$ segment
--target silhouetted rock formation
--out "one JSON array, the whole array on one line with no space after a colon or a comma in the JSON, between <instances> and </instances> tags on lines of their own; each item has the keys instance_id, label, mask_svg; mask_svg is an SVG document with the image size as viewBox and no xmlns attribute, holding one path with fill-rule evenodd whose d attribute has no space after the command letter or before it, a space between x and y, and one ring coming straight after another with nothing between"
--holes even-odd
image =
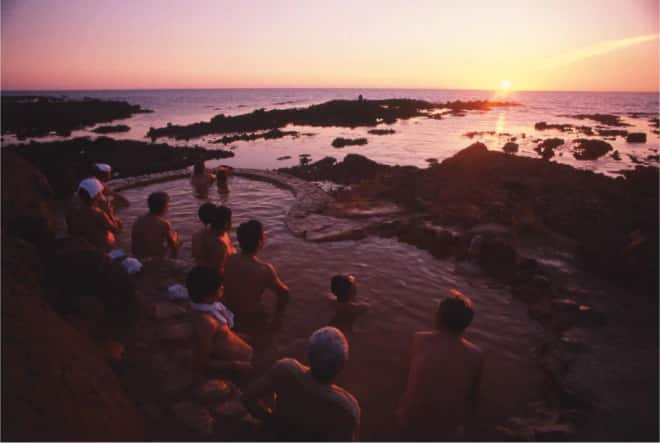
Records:
<instances>
[{"instance_id":1,"label":"silhouetted rock formation","mask_svg":"<svg viewBox=\"0 0 660 443\"><path fill-rule=\"evenodd\" d=\"M539 144L533 149L541 155L543 159L548 160L554 156L554 150L558 147L564 144L564 140L559 138L549 138L551 139L546 139Z\"/></svg>"},{"instance_id":2,"label":"silhouetted rock formation","mask_svg":"<svg viewBox=\"0 0 660 443\"><path fill-rule=\"evenodd\" d=\"M342 148L346 146L357 145L364 145L368 143L367 139L365 138L348 139L346 138L339 137L334 139L331 143L333 147L338 148Z\"/></svg>"},{"instance_id":3,"label":"silhouetted rock formation","mask_svg":"<svg viewBox=\"0 0 660 443\"><path fill-rule=\"evenodd\" d=\"M2 95L2 134L14 134L19 138L46 136L52 132L62 136L69 136L72 131L96 124L130 117L137 113L153 112L123 101L109 101L87 98L80 100L67 100L62 98L30 96L6 96Z\"/></svg>"},{"instance_id":4,"label":"silhouetted rock formation","mask_svg":"<svg viewBox=\"0 0 660 443\"><path fill-rule=\"evenodd\" d=\"M629 133L627 136L626 141L629 143L646 143L647 138L645 133L637 132L635 133Z\"/></svg>"},{"instance_id":5,"label":"silhouetted rock formation","mask_svg":"<svg viewBox=\"0 0 660 443\"><path fill-rule=\"evenodd\" d=\"M274 139L281 138L287 136L297 137L301 134L297 131L282 131L278 129L274 129L269 131L259 133L239 134L231 136L225 136L216 140L210 142L218 145L220 143L226 145L238 141L251 141L256 140L261 138L266 139Z\"/></svg>"},{"instance_id":6,"label":"silhouetted rock formation","mask_svg":"<svg viewBox=\"0 0 660 443\"><path fill-rule=\"evenodd\" d=\"M375 126L381 123L391 124L400 119L409 119L415 117L432 117L429 111L447 109L451 112L466 110L487 110L497 107L518 105L511 102L473 101L465 102L459 101L437 104L421 100L405 99L385 99L383 100L334 100L304 108L278 109L269 110L259 109L247 114L233 116L217 115L208 122L200 122L187 125L170 125L160 128L151 128L147 134L149 138L170 137L178 139L189 139L211 134L234 133L264 131L283 127L289 124L326 127L335 126L342 127Z\"/></svg>"},{"instance_id":7,"label":"silhouetted rock formation","mask_svg":"<svg viewBox=\"0 0 660 443\"><path fill-rule=\"evenodd\" d=\"M620 116L609 114L582 114L566 116L573 118L582 120L585 119L596 121L607 126L612 126L619 127L630 126L630 125L622 121Z\"/></svg>"},{"instance_id":8,"label":"silhouetted rock formation","mask_svg":"<svg viewBox=\"0 0 660 443\"><path fill-rule=\"evenodd\" d=\"M368 130L369 135L370 134L377 135L387 135L394 134L396 131L393 129L370 129L372 130Z\"/></svg>"},{"instance_id":9,"label":"silhouetted rock formation","mask_svg":"<svg viewBox=\"0 0 660 443\"><path fill-rule=\"evenodd\" d=\"M610 129L605 129L597 128L597 131L598 135L605 137L613 137L620 136L624 137L628 135L628 131L624 130Z\"/></svg>"},{"instance_id":10,"label":"silhouetted rock formation","mask_svg":"<svg viewBox=\"0 0 660 443\"><path fill-rule=\"evenodd\" d=\"M109 125L99 126L93 129L92 132L93 132L101 134L112 133L127 132L130 130L130 126L124 125L119 124L121 125Z\"/></svg>"},{"instance_id":11,"label":"silhouetted rock formation","mask_svg":"<svg viewBox=\"0 0 660 443\"><path fill-rule=\"evenodd\" d=\"M574 148L574 157L579 160L595 160L606 154L613 149L611 145L605 141L590 139L579 139L574 141L578 144Z\"/></svg>"},{"instance_id":12,"label":"silhouetted rock formation","mask_svg":"<svg viewBox=\"0 0 660 443\"><path fill-rule=\"evenodd\" d=\"M81 179L90 175L93 163L108 163L112 165L115 176L125 177L185 168L199 160L203 160L232 157L234 155L231 151L219 150L209 150L199 147L176 147L165 144L154 144L130 140L115 140L104 136L93 140L83 137L70 140L41 143L33 143L3 147L3 155L9 152L17 154L33 163L47 178L58 198L68 197L76 188Z\"/></svg>"},{"instance_id":13,"label":"silhouetted rock formation","mask_svg":"<svg viewBox=\"0 0 660 443\"><path fill-rule=\"evenodd\" d=\"M570 124L549 124L544 121L538 122L534 126L536 130L546 130L553 129L558 130L564 132L578 132L590 136L594 135L593 129L588 126L577 126Z\"/></svg>"},{"instance_id":14,"label":"silhouetted rock formation","mask_svg":"<svg viewBox=\"0 0 660 443\"><path fill-rule=\"evenodd\" d=\"M502 148L502 149L505 153L512 154L518 152L519 146L517 143L511 142L507 142Z\"/></svg>"}]
</instances>

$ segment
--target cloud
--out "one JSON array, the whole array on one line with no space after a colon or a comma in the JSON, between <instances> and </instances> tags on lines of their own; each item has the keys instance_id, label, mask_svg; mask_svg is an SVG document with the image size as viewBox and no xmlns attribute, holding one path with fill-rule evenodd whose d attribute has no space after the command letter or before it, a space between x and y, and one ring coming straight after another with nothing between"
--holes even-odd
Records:
<instances>
[{"instance_id":1,"label":"cloud","mask_svg":"<svg viewBox=\"0 0 660 443\"><path fill-rule=\"evenodd\" d=\"M542 70L548 69L552 69L570 64L589 58L615 51L632 46L651 41L658 40L659 34L649 34L616 40L611 40L602 42L586 47L575 50L570 52L546 59L538 68Z\"/></svg>"}]
</instances>

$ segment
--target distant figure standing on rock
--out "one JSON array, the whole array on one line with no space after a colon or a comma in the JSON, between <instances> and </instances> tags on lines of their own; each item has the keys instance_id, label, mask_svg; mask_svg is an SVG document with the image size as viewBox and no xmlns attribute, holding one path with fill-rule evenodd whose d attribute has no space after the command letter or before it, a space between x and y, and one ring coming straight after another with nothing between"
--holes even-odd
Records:
<instances>
[{"instance_id":1,"label":"distant figure standing on rock","mask_svg":"<svg viewBox=\"0 0 660 443\"><path fill-rule=\"evenodd\" d=\"M191 178L191 182L195 195L199 198L206 198L208 194L209 187L213 184L215 180L215 176L206 170L204 161L200 160L201 161L196 162L193 168L193 172Z\"/></svg>"},{"instance_id":2,"label":"distant figure standing on rock","mask_svg":"<svg viewBox=\"0 0 660 443\"><path fill-rule=\"evenodd\" d=\"M198 266L191 270L186 280L186 285L191 301L191 316L195 340L194 354L197 372L202 377L208 369L223 368L229 363L240 364L249 364L252 359L253 353L252 347L231 330L234 324L234 314L221 303L222 293L222 278L217 270Z\"/></svg>"},{"instance_id":3,"label":"distant figure standing on rock","mask_svg":"<svg viewBox=\"0 0 660 443\"><path fill-rule=\"evenodd\" d=\"M87 178L80 182L77 193L77 198L74 199L67 213L66 218L68 231L71 236L77 236L86 240L101 250L108 251L114 248L116 241L115 234L119 229L118 223L112 218L101 208L103 197L103 185L97 178Z\"/></svg>"},{"instance_id":4,"label":"distant figure standing on rock","mask_svg":"<svg viewBox=\"0 0 660 443\"><path fill-rule=\"evenodd\" d=\"M309 340L308 354L311 367L305 366L295 359L285 358L278 361L262 378L258 380L245 391L243 397L244 404L252 414L265 421L266 438L271 441L357 441L359 434L361 411L358 401L349 392L334 384L334 380L344 367L348 359L349 345L341 331L332 327L325 327L316 331ZM275 395L275 402L271 410L258 406L259 400L272 399Z\"/></svg>"},{"instance_id":5,"label":"distant figure standing on rock","mask_svg":"<svg viewBox=\"0 0 660 443\"><path fill-rule=\"evenodd\" d=\"M260 260L257 255L263 246L264 240L263 226L259 221L251 220L240 225L236 231L241 252L228 257L225 263L225 297L227 304L236 314L237 330L253 332L263 329L266 325L268 317L263 301L263 295L266 289L273 291L277 296L277 307L273 321L278 326L289 298L289 288L282 282L273 266Z\"/></svg>"},{"instance_id":6,"label":"distant figure standing on rock","mask_svg":"<svg viewBox=\"0 0 660 443\"><path fill-rule=\"evenodd\" d=\"M137 218L133 226L131 238L133 254L140 259L150 257L164 257L169 250L171 258L176 258L178 253L178 249L180 245L177 234L172 228L171 223L163 218L169 208L169 195L164 192L156 192L149 195L147 203L149 208L149 212Z\"/></svg>"},{"instance_id":7,"label":"distant figure standing on rock","mask_svg":"<svg viewBox=\"0 0 660 443\"><path fill-rule=\"evenodd\" d=\"M360 94L358 97L358 101L360 102L364 101L364 99L363 95Z\"/></svg>"},{"instance_id":8,"label":"distant figure standing on rock","mask_svg":"<svg viewBox=\"0 0 660 443\"><path fill-rule=\"evenodd\" d=\"M483 355L481 349L462 336L463 332L471 322L474 314L473 306L471 300L457 290L452 290L450 295L441 302L436 314L436 330L432 331L417 332L413 338L410 367L407 386L397 414L400 422L403 440L416 441L463 440L465 431L464 426L474 413L480 384L483 364Z\"/></svg>"},{"instance_id":9,"label":"distant figure standing on rock","mask_svg":"<svg viewBox=\"0 0 660 443\"><path fill-rule=\"evenodd\" d=\"M192 255L197 265L207 267L218 270L221 275L224 275L224 268L226 259L231 255L235 254L236 252L228 233L231 228L232 213L230 209L224 206L214 206L209 209L208 220L208 226L197 233L193 236L192 245Z\"/></svg>"}]
</instances>

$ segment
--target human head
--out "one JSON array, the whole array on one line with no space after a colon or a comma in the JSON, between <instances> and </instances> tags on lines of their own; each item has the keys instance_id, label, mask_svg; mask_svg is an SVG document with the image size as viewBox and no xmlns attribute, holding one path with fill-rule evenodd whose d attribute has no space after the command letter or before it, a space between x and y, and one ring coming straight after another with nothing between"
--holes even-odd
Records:
<instances>
[{"instance_id":1,"label":"human head","mask_svg":"<svg viewBox=\"0 0 660 443\"><path fill-rule=\"evenodd\" d=\"M110 180L111 178L112 169L110 165L105 163L96 163L93 165L94 169L94 174L99 180L104 181Z\"/></svg>"},{"instance_id":2,"label":"human head","mask_svg":"<svg viewBox=\"0 0 660 443\"><path fill-rule=\"evenodd\" d=\"M156 215L161 215L167 212L168 208L169 200L169 195L165 192L160 191L150 194L147 201L150 213Z\"/></svg>"},{"instance_id":3,"label":"human head","mask_svg":"<svg viewBox=\"0 0 660 443\"><path fill-rule=\"evenodd\" d=\"M219 206L214 208L212 216L210 223L211 228L215 231L228 231L231 227L232 213L231 209L225 206Z\"/></svg>"},{"instance_id":4,"label":"human head","mask_svg":"<svg viewBox=\"0 0 660 443\"><path fill-rule=\"evenodd\" d=\"M352 275L336 275L331 278L331 289L332 293L336 296L339 302L343 302L347 301L355 296L356 290L356 278Z\"/></svg>"},{"instance_id":5,"label":"human head","mask_svg":"<svg viewBox=\"0 0 660 443\"><path fill-rule=\"evenodd\" d=\"M209 225L213 216L216 207L217 206L213 204L208 202L203 204L199 207L198 214L199 220L205 225Z\"/></svg>"},{"instance_id":6,"label":"human head","mask_svg":"<svg viewBox=\"0 0 660 443\"><path fill-rule=\"evenodd\" d=\"M321 382L328 383L332 381L342 370L348 358L349 352L349 346L345 337L341 331L333 327L323 327L312 334L309 341L308 354L312 375Z\"/></svg>"},{"instance_id":7,"label":"human head","mask_svg":"<svg viewBox=\"0 0 660 443\"><path fill-rule=\"evenodd\" d=\"M250 221L242 223L237 230L238 241L242 251L246 253L255 253L259 250L263 243L263 226L258 220L251 220Z\"/></svg>"},{"instance_id":8,"label":"human head","mask_svg":"<svg viewBox=\"0 0 660 443\"><path fill-rule=\"evenodd\" d=\"M204 173L205 171L205 164L203 160L198 160L200 161L195 162L193 170L194 175L200 175Z\"/></svg>"},{"instance_id":9,"label":"human head","mask_svg":"<svg viewBox=\"0 0 660 443\"><path fill-rule=\"evenodd\" d=\"M474 316L473 303L469 298L456 289L451 289L449 295L443 299L438 308L436 315L436 327L456 334L461 334L470 324Z\"/></svg>"},{"instance_id":10,"label":"human head","mask_svg":"<svg viewBox=\"0 0 660 443\"><path fill-rule=\"evenodd\" d=\"M220 274L217 270L208 267L196 266L189 273L186 279L186 285L190 299L195 303L202 303L210 301L214 299L223 282L223 280Z\"/></svg>"},{"instance_id":11,"label":"human head","mask_svg":"<svg viewBox=\"0 0 660 443\"><path fill-rule=\"evenodd\" d=\"M104 188L102 183L98 179L94 178L88 178L81 181L78 188L78 195L82 201L90 205L97 199L101 198L102 193Z\"/></svg>"}]
</instances>

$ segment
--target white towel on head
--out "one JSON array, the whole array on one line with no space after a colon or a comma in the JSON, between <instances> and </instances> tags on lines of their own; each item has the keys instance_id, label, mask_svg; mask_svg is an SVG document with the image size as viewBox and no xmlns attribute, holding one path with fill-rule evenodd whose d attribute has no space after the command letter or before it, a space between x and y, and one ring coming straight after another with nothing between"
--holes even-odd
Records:
<instances>
[{"instance_id":1,"label":"white towel on head","mask_svg":"<svg viewBox=\"0 0 660 443\"><path fill-rule=\"evenodd\" d=\"M140 272L143 266L141 262L137 259L132 257L129 257L124 259L121 263L123 268L127 271L129 275L132 275L137 273Z\"/></svg>"},{"instance_id":2,"label":"white towel on head","mask_svg":"<svg viewBox=\"0 0 660 443\"><path fill-rule=\"evenodd\" d=\"M81 181L78 189L84 189L90 197L93 200L98 194L102 192L104 188L102 184L98 179L94 178L88 178Z\"/></svg>"},{"instance_id":3,"label":"white towel on head","mask_svg":"<svg viewBox=\"0 0 660 443\"><path fill-rule=\"evenodd\" d=\"M187 288L180 284L174 284L168 287L168 298L172 301L184 300L188 300L189 296Z\"/></svg>"},{"instance_id":4,"label":"white towel on head","mask_svg":"<svg viewBox=\"0 0 660 443\"><path fill-rule=\"evenodd\" d=\"M97 163L94 165L96 169L102 172L109 173L113 170L112 169L110 165L105 163Z\"/></svg>"},{"instance_id":5,"label":"white towel on head","mask_svg":"<svg viewBox=\"0 0 660 443\"><path fill-rule=\"evenodd\" d=\"M190 305L192 309L197 311L202 312L208 313L218 320L222 324L227 324L231 329L234 325L234 315L225 305L220 302L210 303L212 304L200 303L191 303Z\"/></svg>"},{"instance_id":6,"label":"white towel on head","mask_svg":"<svg viewBox=\"0 0 660 443\"><path fill-rule=\"evenodd\" d=\"M126 257L126 254L124 250L122 249L116 249L107 253L107 256L113 260L118 259L125 257Z\"/></svg>"}]
</instances>

